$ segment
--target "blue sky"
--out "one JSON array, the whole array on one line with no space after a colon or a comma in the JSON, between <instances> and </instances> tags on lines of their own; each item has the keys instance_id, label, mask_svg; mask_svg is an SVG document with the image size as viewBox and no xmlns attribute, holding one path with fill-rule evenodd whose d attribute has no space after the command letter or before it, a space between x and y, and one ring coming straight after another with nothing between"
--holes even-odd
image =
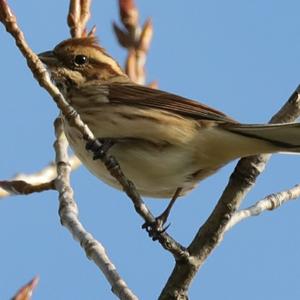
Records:
<instances>
[{"instance_id":1,"label":"blue sky","mask_svg":"<svg viewBox=\"0 0 300 300\"><path fill-rule=\"evenodd\" d=\"M154 25L154 37L147 64L148 81L158 80L160 88L201 101L223 111L241 122L258 123L267 121L287 99L299 83L300 23L299 14L300 2L295 0L209 1L140 1L138 3L142 20L151 15ZM57 195L54 191L40 194L10 198L0 201L0 234L1 238L0 263L0 299L9 299L17 289L38 273L41 279L33 299L115 299L104 277L86 257L78 245L59 223ZM237 226L226 235L222 244L214 251L196 277L190 290L190 299L274 299L300 299L299 283L300 271L299 257L300 239L298 235L300 202L294 201L277 210L246 221ZM174 266L173 258L156 243L152 242L140 228L142 221L135 213L130 201L121 193L105 185L91 175L83 167L73 173L72 180L82 222L104 245L122 276L141 299L156 299ZM54 139L52 122L57 114L57 109L49 97L33 79L11 38L1 26L0 34L2 61L0 72L2 97L0 115L2 145L0 159L0 179L6 179L18 172L36 172L54 158L52 146ZM68 1L30 1L10 1L28 40L33 49L39 52L51 49L56 44L69 36L66 20ZM186 246L216 203L234 166L233 162L205 181L193 192L177 202L170 217L171 225L169 232ZM268 194L290 187L299 182L299 157L290 155L275 155L243 204L244 208ZM91 25L96 25L101 44L122 64L127 53L117 45L110 23L118 19L117 2L109 0L94 1ZM162 211L167 202L148 199L148 203L156 214Z\"/></svg>"}]
</instances>

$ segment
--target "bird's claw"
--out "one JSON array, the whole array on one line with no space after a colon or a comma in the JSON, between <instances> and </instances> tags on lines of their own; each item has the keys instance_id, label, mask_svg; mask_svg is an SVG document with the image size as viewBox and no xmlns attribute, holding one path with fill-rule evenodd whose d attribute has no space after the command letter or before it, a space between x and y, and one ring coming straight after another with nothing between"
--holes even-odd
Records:
<instances>
[{"instance_id":1,"label":"bird's claw","mask_svg":"<svg viewBox=\"0 0 300 300\"><path fill-rule=\"evenodd\" d=\"M113 145L114 143L115 142L109 139L99 139L89 142L86 143L86 149L92 151L93 153L93 160L101 159Z\"/></svg>"},{"instance_id":2,"label":"bird's claw","mask_svg":"<svg viewBox=\"0 0 300 300\"><path fill-rule=\"evenodd\" d=\"M162 233L166 232L166 231L169 227L171 225L170 223L166 226L164 226L166 220L160 216L154 219L156 220L153 222L145 222L142 226L142 228L146 230L149 236L150 237L151 237L153 241L159 240L160 237Z\"/></svg>"}]
</instances>

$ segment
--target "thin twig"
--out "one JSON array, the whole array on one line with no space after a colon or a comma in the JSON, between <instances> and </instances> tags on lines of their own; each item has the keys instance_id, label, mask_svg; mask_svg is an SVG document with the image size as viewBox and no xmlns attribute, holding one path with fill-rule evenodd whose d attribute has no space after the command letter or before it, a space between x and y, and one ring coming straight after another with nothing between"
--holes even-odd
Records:
<instances>
[{"instance_id":1,"label":"thin twig","mask_svg":"<svg viewBox=\"0 0 300 300\"><path fill-rule=\"evenodd\" d=\"M147 57L147 53L149 49L152 38L153 32L153 28L152 21L148 18L142 28L139 24L139 13L134 1L135 0L119 0L119 6L120 18L124 28L120 28L116 23L113 23L113 27L117 38L120 45L126 49L128 53L125 65L125 71L131 80L137 83L144 85L146 81L145 65ZM150 83L151 87L156 87L156 83Z\"/></svg>"},{"instance_id":2,"label":"thin twig","mask_svg":"<svg viewBox=\"0 0 300 300\"><path fill-rule=\"evenodd\" d=\"M4 181L0 181L0 199L13 195L28 194L36 192L43 192L41 191L52 189L53 184L52 183L54 179L55 179L57 175L56 171L56 167L54 163L50 163L50 164L41 170L35 173L31 174L18 174L13 178L9 180ZM76 170L81 164L78 158L73 155L70 159L70 163L72 171Z\"/></svg>"},{"instance_id":3,"label":"thin twig","mask_svg":"<svg viewBox=\"0 0 300 300\"><path fill-rule=\"evenodd\" d=\"M273 210L277 208L291 200L294 200L300 197L300 183L292 188L287 190L276 193L271 194L262 199L258 201L253 205L245 209L235 212L230 220L226 225L225 232L229 230L234 226L244 220L248 218L253 216L257 216L267 211Z\"/></svg>"},{"instance_id":4,"label":"thin twig","mask_svg":"<svg viewBox=\"0 0 300 300\"><path fill-rule=\"evenodd\" d=\"M86 29L86 25L90 17L90 12L91 0L71 0L70 2L68 18L67 19L68 25L70 29L70 33L72 37L81 37L85 35L86 35L87 30Z\"/></svg>"},{"instance_id":5,"label":"thin twig","mask_svg":"<svg viewBox=\"0 0 300 300\"><path fill-rule=\"evenodd\" d=\"M94 261L96 265L100 268L102 272L111 285L113 291L119 299L134 300L138 299L128 287L125 282L120 276L117 271L116 268L110 260L102 244L99 242L88 232L85 229L78 219L78 209L76 203L73 198L73 191L70 182L71 167L68 161L68 156L67 152L68 144L64 135L62 121L59 117L55 122L55 132L57 140L54 145L56 154L57 178L55 181L55 187L59 194L59 213L62 225L68 229L84 250L88 258Z\"/></svg>"},{"instance_id":6,"label":"thin twig","mask_svg":"<svg viewBox=\"0 0 300 300\"><path fill-rule=\"evenodd\" d=\"M55 182L51 181L39 184L34 185L22 180L16 180L12 181L0 181L0 187L3 191L3 195L5 193L8 195L26 195L38 192L41 192L49 190L55 190L54 183Z\"/></svg>"}]
</instances>

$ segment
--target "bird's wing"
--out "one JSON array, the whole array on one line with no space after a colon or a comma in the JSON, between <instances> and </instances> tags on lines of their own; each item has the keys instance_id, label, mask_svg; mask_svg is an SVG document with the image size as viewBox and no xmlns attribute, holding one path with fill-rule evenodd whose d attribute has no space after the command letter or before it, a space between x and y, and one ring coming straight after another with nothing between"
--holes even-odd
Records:
<instances>
[{"instance_id":1,"label":"bird's wing","mask_svg":"<svg viewBox=\"0 0 300 300\"><path fill-rule=\"evenodd\" d=\"M198 102L188 99L163 91L131 83L131 84L114 83L109 86L109 92L108 96L111 104L116 104L129 105L159 109L171 112L183 116L187 116L196 120L212 120L222 122L237 123L237 122L223 113Z\"/></svg>"}]
</instances>

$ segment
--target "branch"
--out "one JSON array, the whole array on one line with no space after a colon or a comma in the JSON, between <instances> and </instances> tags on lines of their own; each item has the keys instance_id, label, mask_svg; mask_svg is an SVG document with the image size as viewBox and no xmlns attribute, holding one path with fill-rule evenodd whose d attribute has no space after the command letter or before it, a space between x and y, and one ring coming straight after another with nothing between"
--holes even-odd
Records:
<instances>
[{"instance_id":1,"label":"branch","mask_svg":"<svg viewBox=\"0 0 300 300\"><path fill-rule=\"evenodd\" d=\"M160 300L165 299L188 299L187 293L190 283L206 259L212 251L222 240L228 224L240 205L242 201L255 183L256 179L264 169L270 155L260 155L240 159L233 173L230 177L229 182L217 204L213 211L205 223L201 226L192 242L188 247L188 251L190 255L189 259L184 261L177 260L176 264L171 275L168 280L159 298ZM300 114L300 88L298 87L278 113L275 114L270 121L270 123L281 123L294 121Z\"/></svg>"},{"instance_id":2,"label":"branch","mask_svg":"<svg viewBox=\"0 0 300 300\"><path fill-rule=\"evenodd\" d=\"M34 185L21 180L16 180L12 181L0 181L0 187L2 188L1 191L3 191L3 195L7 196L8 195L27 195L32 193L41 192L49 190L55 190L54 183L55 182L51 181L39 184Z\"/></svg>"},{"instance_id":3,"label":"branch","mask_svg":"<svg viewBox=\"0 0 300 300\"><path fill-rule=\"evenodd\" d=\"M0 199L3 198L14 195L24 195L36 192L40 192L48 190L53 189L53 181L57 175L56 171L56 167L54 163L50 163L50 164L41 170L33 174L19 174L10 180L8 181L0 181ZM70 159L70 163L72 171L78 168L81 164L78 158L73 155Z\"/></svg>"},{"instance_id":4,"label":"branch","mask_svg":"<svg viewBox=\"0 0 300 300\"><path fill-rule=\"evenodd\" d=\"M90 12L91 0L71 0L70 3L69 8L69 12L67 20L68 25L70 28L70 33L72 37L80 37L85 36L87 31L86 29L86 25L88 21L90 18Z\"/></svg>"},{"instance_id":5,"label":"branch","mask_svg":"<svg viewBox=\"0 0 300 300\"><path fill-rule=\"evenodd\" d=\"M248 218L253 216L257 216L268 210L273 210L279 207L289 201L297 199L300 195L300 184L296 184L293 188L273 194L267 196L253 205L245 209L235 212L226 226L225 232L229 231L232 227L244 220Z\"/></svg>"},{"instance_id":6,"label":"branch","mask_svg":"<svg viewBox=\"0 0 300 300\"><path fill-rule=\"evenodd\" d=\"M127 49L128 53L125 65L125 71L131 80L139 84L145 85L146 80L145 64L147 57L147 53L149 49L152 38L153 32L153 28L152 21L148 18L142 28L139 24L139 18L138 20L139 13L137 8L135 5L134 0L119 0L119 8L120 16L124 29L120 28L116 23L113 23L113 28L117 37L119 44L126 49ZM156 83L151 83L151 87L156 87Z\"/></svg>"},{"instance_id":7,"label":"branch","mask_svg":"<svg viewBox=\"0 0 300 300\"><path fill-rule=\"evenodd\" d=\"M76 203L73 198L73 191L70 184L70 179L71 167L68 161L68 156L67 152L68 144L64 135L62 121L59 117L55 122L55 132L57 140L54 145L56 156L57 173L58 175L55 181L55 187L59 194L59 213L62 225L68 229L84 250L88 258L94 261L94 262L101 270L110 284L113 292L119 299L134 300L138 299L127 286L124 280L120 276L117 271L116 268L110 260L106 253L104 248L101 243L94 239L92 235L88 232L85 229L78 219L78 209Z\"/></svg>"}]
</instances>

